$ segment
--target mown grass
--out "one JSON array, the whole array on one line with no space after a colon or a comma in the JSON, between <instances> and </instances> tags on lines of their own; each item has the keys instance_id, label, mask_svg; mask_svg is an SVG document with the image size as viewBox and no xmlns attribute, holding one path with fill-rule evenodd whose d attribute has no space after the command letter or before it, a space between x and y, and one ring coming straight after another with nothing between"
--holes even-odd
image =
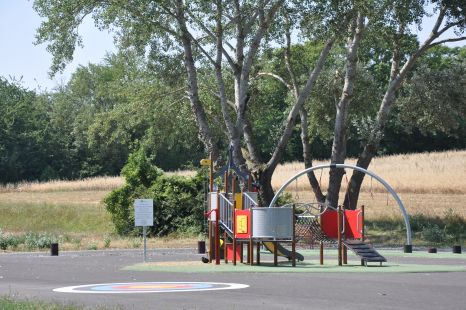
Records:
<instances>
[{"instance_id":1,"label":"mown grass","mask_svg":"<svg viewBox=\"0 0 466 310\"><path fill-rule=\"evenodd\" d=\"M15 298L11 296L0 296L0 309L5 310L78 310L89 309L89 307L81 306L83 305L61 303L57 302L34 301L28 300L20 300ZM99 306L91 308L93 309L103 310L110 309L123 309L120 307L114 307L110 308L106 306Z\"/></svg>"}]
</instances>

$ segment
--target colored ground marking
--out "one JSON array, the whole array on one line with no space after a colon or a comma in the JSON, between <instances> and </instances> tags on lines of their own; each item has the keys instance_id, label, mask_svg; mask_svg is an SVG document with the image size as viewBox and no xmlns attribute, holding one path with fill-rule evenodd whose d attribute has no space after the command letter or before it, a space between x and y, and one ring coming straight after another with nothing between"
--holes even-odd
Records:
<instances>
[{"instance_id":1,"label":"colored ground marking","mask_svg":"<svg viewBox=\"0 0 466 310\"><path fill-rule=\"evenodd\" d=\"M55 292L72 293L111 294L134 293L155 293L178 292L210 291L213 290L225 290L246 288L250 286L245 284L229 283L201 282L136 282L132 283L113 283L93 284L74 286L65 287L54 289Z\"/></svg>"}]
</instances>

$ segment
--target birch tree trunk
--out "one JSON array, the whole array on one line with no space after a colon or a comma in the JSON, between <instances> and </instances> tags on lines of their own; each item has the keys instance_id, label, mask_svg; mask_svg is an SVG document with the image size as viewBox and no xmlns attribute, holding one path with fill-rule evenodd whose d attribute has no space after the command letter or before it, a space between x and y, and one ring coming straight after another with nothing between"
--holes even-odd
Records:
<instances>
[{"instance_id":1,"label":"birch tree trunk","mask_svg":"<svg viewBox=\"0 0 466 310\"><path fill-rule=\"evenodd\" d=\"M199 96L199 92L197 72L193 55L191 37L186 25L185 13L183 9L183 1L177 0L176 7L177 20L181 34L180 39L182 43L184 51L184 62L187 74L188 93L191 106L199 131L200 138L208 152L212 154L212 158L217 159L219 154L217 144L214 140L211 130L209 126L205 111Z\"/></svg>"},{"instance_id":2,"label":"birch tree trunk","mask_svg":"<svg viewBox=\"0 0 466 310\"><path fill-rule=\"evenodd\" d=\"M362 39L364 27L364 16L359 12L352 25L351 37L348 38L348 44L346 60L346 70L344 86L342 92L341 97L336 107L336 115L331 158L331 164L340 164L344 163L346 156L346 142L347 138L346 134L349 109L354 90L354 85L356 77L357 62L358 60L357 55L358 49ZM337 208L341 183L344 172L342 169L331 168L329 175L329 186L326 199L326 203Z\"/></svg>"}]
</instances>

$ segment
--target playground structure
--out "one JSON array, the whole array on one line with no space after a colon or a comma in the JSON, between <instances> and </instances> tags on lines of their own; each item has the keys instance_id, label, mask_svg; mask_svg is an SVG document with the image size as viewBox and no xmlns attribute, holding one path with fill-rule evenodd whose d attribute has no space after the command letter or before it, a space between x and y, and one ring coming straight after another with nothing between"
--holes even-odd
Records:
<instances>
[{"instance_id":1,"label":"playground structure","mask_svg":"<svg viewBox=\"0 0 466 310\"><path fill-rule=\"evenodd\" d=\"M336 244L338 251L338 265L347 264L347 249L351 250L361 258L361 264L366 266L370 262L387 262L385 258L377 252L371 244L365 242L364 229L364 205L358 210L342 210L341 207L334 208L322 202L306 203L294 203L283 206L276 206L279 197L291 183L299 177L314 170L328 168L343 169L347 168L360 171L378 180L390 192L397 202L404 218L407 234L407 240L403 250L407 253L412 252L411 237L411 230L407 213L400 199L392 188L383 179L371 172L359 167L343 164L315 166L301 171L284 183L278 190L267 209L259 205L257 193L252 186L250 175L242 173L232 160L231 148L226 165L214 174L212 160L204 160L202 164L210 167L207 217L209 224L209 255L208 262L214 262L220 265L221 255L221 246L223 242L223 257L226 264L230 259L236 266L237 260L244 261L243 251L246 244L247 252L247 264L254 265L254 251L256 247L256 263L260 266L260 243L274 254L274 265L277 265L277 256L283 256L292 262L292 266L296 266L296 260L303 261L304 257L295 251L297 240L307 240L320 243L320 264L324 264L324 244ZM223 177L223 183L216 188L214 180ZM291 243L291 250L286 249L282 244ZM243 188L238 190L240 183ZM297 214L297 210L302 213Z\"/></svg>"},{"instance_id":2,"label":"playground structure","mask_svg":"<svg viewBox=\"0 0 466 310\"><path fill-rule=\"evenodd\" d=\"M296 259L303 260L303 256L295 252L295 207L265 208L259 206L257 193L252 185L250 175L242 173L233 162L230 148L230 155L226 165L214 174L212 160L204 160L202 164L210 166L209 180L208 207L206 214L209 224L209 254L208 261L220 264L221 256L221 246L223 242L223 257L226 263L231 260L234 266L239 261L244 262L244 249L246 245L247 263L254 265L254 251L256 247L256 263L260 265L260 245L262 244L274 254L274 265L278 264L278 255L285 256L296 266ZM220 177L224 179L220 187L215 186L214 180ZM284 248L280 243L291 243L291 251ZM238 190L241 184L242 190Z\"/></svg>"}]
</instances>

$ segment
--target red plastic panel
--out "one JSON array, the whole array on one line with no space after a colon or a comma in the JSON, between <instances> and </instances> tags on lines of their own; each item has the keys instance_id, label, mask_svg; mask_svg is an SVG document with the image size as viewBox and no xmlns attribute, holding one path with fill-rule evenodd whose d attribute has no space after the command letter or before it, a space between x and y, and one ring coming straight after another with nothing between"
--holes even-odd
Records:
<instances>
[{"instance_id":1,"label":"red plastic panel","mask_svg":"<svg viewBox=\"0 0 466 310\"><path fill-rule=\"evenodd\" d=\"M346 238L351 239L358 239L362 237L362 225L363 225L362 221L361 210L346 210L344 211L345 221L345 234Z\"/></svg>"},{"instance_id":2,"label":"red plastic panel","mask_svg":"<svg viewBox=\"0 0 466 310\"><path fill-rule=\"evenodd\" d=\"M227 244L227 258L229 261L233 261L233 244ZM241 258L240 254L241 252L241 247L237 246L236 249L236 260L238 260L238 262Z\"/></svg>"},{"instance_id":3,"label":"red plastic panel","mask_svg":"<svg viewBox=\"0 0 466 310\"><path fill-rule=\"evenodd\" d=\"M338 221L337 211L331 210L326 210L321 216L321 224L323 232L330 238L332 238L336 239L338 236L338 230L337 228L338 224L337 219Z\"/></svg>"},{"instance_id":4,"label":"red plastic panel","mask_svg":"<svg viewBox=\"0 0 466 310\"><path fill-rule=\"evenodd\" d=\"M250 210L242 210L236 209L235 212L235 224L236 222L234 229L235 236L236 238L245 239L250 238L251 232L251 221Z\"/></svg>"}]
</instances>

